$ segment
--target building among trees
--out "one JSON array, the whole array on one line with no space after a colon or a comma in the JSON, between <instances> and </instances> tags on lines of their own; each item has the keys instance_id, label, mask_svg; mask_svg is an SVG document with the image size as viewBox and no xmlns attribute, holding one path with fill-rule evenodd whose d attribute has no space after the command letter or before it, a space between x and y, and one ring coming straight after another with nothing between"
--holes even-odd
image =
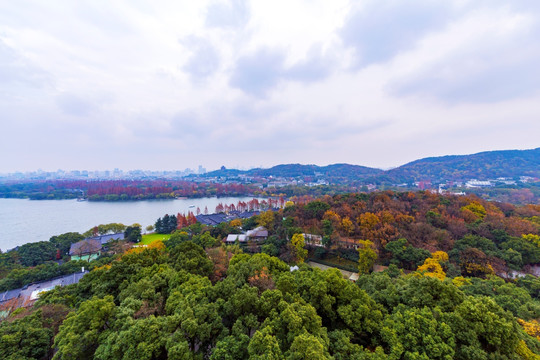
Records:
<instances>
[{"instance_id":1,"label":"building among trees","mask_svg":"<svg viewBox=\"0 0 540 360\"><path fill-rule=\"evenodd\" d=\"M96 239L87 239L76 243L72 244L70 248L69 255L71 256L71 260L81 260L90 261L96 259L101 255L102 245L100 240Z\"/></svg>"}]
</instances>

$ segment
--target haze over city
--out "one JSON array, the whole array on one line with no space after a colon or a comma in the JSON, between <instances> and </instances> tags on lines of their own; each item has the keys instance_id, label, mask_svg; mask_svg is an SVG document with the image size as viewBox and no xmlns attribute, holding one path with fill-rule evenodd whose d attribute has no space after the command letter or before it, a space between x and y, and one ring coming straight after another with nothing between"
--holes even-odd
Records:
<instances>
[{"instance_id":1,"label":"haze over city","mask_svg":"<svg viewBox=\"0 0 540 360\"><path fill-rule=\"evenodd\" d=\"M540 91L540 5L536 1L412 1L338 1L275 1L269 2L221 1L115 2L29 1L3 2L0 6L0 120L4 136L0 145L0 172L67 169L175 169L196 168L200 163L207 168L270 166L281 163L312 163L321 165L342 162L382 168L394 167L422 157L507 149L538 148Z\"/></svg>"}]
</instances>

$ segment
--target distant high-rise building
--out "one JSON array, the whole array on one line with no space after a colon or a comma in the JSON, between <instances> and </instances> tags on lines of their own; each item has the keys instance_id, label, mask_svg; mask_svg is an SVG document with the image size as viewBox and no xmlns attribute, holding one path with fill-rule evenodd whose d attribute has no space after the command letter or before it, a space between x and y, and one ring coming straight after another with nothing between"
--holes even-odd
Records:
<instances>
[{"instance_id":1,"label":"distant high-rise building","mask_svg":"<svg viewBox=\"0 0 540 360\"><path fill-rule=\"evenodd\" d=\"M206 173L206 169L201 165L199 165L198 168L198 174L202 174Z\"/></svg>"}]
</instances>

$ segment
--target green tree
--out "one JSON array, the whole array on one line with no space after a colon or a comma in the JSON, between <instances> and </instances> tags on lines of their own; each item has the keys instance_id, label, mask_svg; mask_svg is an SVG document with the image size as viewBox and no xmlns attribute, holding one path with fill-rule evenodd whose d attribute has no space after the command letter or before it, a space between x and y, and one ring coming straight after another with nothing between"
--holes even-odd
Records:
<instances>
[{"instance_id":1,"label":"green tree","mask_svg":"<svg viewBox=\"0 0 540 360\"><path fill-rule=\"evenodd\" d=\"M427 360L431 359L450 360L454 359L454 352L455 342L451 327L445 323L436 319L441 319L442 315L437 309L434 314L432 310L427 308L419 309L413 308L411 309L401 309L386 318L381 333L384 340L390 347L390 358L397 359L419 359Z\"/></svg>"},{"instance_id":2,"label":"green tree","mask_svg":"<svg viewBox=\"0 0 540 360\"><path fill-rule=\"evenodd\" d=\"M69 232L57 236L53 236L48 240L59 250L62 255L68 255L71 244L75 243L84 239L84 236L76 232Z\"/></svg>"},{"instance_id":3,"label":"green tree","mask_svg":"<svg viewBox=\"0 0 540 360\"><path fill-rule=\"evenodd\" d=\"M57 250L52 242L42 241L41 242L29 243L23 245L19 247L18 252L20 256L20 261L22 265L27 266L35 266L44 263L44 262L54 260L56 255Z\"/></svg>"},{"instance_id":4,"label":"green tree","mask_svg":"<svg viewBox=\"0 0 540 360\"><path fill-rule=\"evenodd\" d=\"M236 336L228 336L221 340L217 342L215 347L212 351L212 355L210 356L210 360L239 360L248 358L248 345L250 341L250 337L244 334L239 334Z\"/></svg>"},{"instance_id":5,"label":"green tree","mask_svg":"<svg viewBox=\"0 0 540 360\"><path fill-rule=\"evenodd\" d=\"M135 224L131 226L128 226L124 232L124 236L125 240L136 243L140 242L142 238L141 231L141 226L137 224Z\"/></svg>"},{"instance_id":6,"label":"green tree","mask_svg":"<svg viewBox=\"0 0 540 360\"><path fill-rule=\"evenodd\" d=\"M392 254L392 258L391 263L395 264L407 269L411 270L415 270L418 266L422 265L426 258L431 256L430 252L424 249L416 248L408 244L406 238L400 238L400 239L388 242L384 249Z\"/></svg>"},{"instance_id":7,"label":"green tree","mask_svg":"<svg viewBox=\"0 0 540 360\"><path fill-rule=\"evenodd\" d=\"M202 234L198 235L194 235L192 239L193 242L201 246L205 249L217 246L220 242L215 238L210 235L210 232L207 231Z\"/></svg>"},{"instance_id":8,"label":"green tree","mask_svg":"<svg viewBox=\"0 0 540 360\"><path fill-rule=\"evenodd\" d=\"M213 263L208 257L203 248L191 241L184 241L170 250L170 261L173 267L178 270L183 269L193 274L197 274L205 276L209 275L213 268Z\"/></svg>"},{"instance_id":9,"label":"green tree","mask_svg":"<svg viewBox=\"0 0 540 360\"><path fill-rule=\"evenodd\" d=\"M191 275L187 280L172 292L167 301L166 308L167 314L171 315L174 322L173 326L183 339L187 341L189 348L191 352L199 352L206 357L217 341L218 336L223 330L223 321L218 311L219 307L217 303L212 301L208 297L208 292L211 291L212 285L208 278L204 278L196 275Z\"/></svg>"},{"instance_id":10,"label":"green tree","mask_svg":"<svg viewBox=\"0 0 540 360\"><path fill-rule=\"evenodd\" d=\"M183 242L187 241L191 238L190 237L188 233L184 231L182 231L178 230L174 232L166 243L167 248L171 249Z\"/></svg>"},{"instance_id":11,"label":"green tree","mask_svg":"<svg viewBox=\"0 0 540 360\"><path fill-rule=\"evenodd\" d=\"M46 359L49 352L50 343L53 336L52 330L43 326L42 312L38 311L32 314L16 320L12 322L4 321L0 322L0 358L5 359Z\"/></svg>"},{"instance_id":12,"label":"green tree","mask_svg":"<svg viewBox=\"0 0 540 360\"><path fill-rule=\"evenodd\" d=\"M519 343L519 332L517 323L512 317L510 313L503 311L492 299L485 297L469 297L457 307L454 313L445 316L444 321L450 325L455 336L457 345L456 358L465 359L479 359L488 358L488 354L492 354L489 358L504 358L504 356L515 358L514 354Z\"/></svg>"},{"instance_id":13,"label":"green tree","mask_svg":"<svg viewBox=\"0 0 540 360\"><path fill-rule=\"evenodd\" d=\"M105 334L110 334L110 328L116 312L116 307L111 296L106 296L104 299L96 298L83 302L77 312L69 315L62 325L58 334L55 338L54 345L58 350L53 358L55 360L80 359L93 359L95 350L98 348L100 340Z\"/></svg>"},{"instance_id":14,"label":"green tree","mask_svg":"<svg viewBox=\"0 0 540 360\"><path fill-rule=\"evenodd\" d=\"M323 360L330 359L329 355L320 339L314 336L307 333L304 333L297 336L294 340L292 344L288 353L287 360Z\"/></svg>"},{"instance_id":15,"label":"green tree","mask_svg":"<svg viewBox=\"0 0 540 360\"><path fill-rule=\"evenodd\" d=\"M138 320L128 319L123 325L122 330L108 334L103 340L95 352L95 358L104 360L131 359L149 360L166 358L167 353L165 347L168 335L164 331L167 327L169 319L165 317L158 317L151 316L147 318Z\"/></svg>"},{"instance_id":16,"label":"green tree","mask_svg":"<svg viewBox=\"0 0 540 360\"><path fill-rule=\"evenodd\" d=\"M273 335L273 331L271 327L266 327L260 331L256 331L254 335L251 339L248 346L249 358L251 360L283 360L284 358L280 347L275 335Z\"/></svg>"},{"instance_id":17,"label":"green tree","mask_svg":"<svg viewBox=\"0 0 540 360\"><path fill-rule=\"evenodd\" d=\"M307 204L304 208L305 210L311 218L316 218L320 220L321 220L325 212L330 209L330 205L324 202L316 200L317 201L312 201Z\"/></svg>"}]
</instances>

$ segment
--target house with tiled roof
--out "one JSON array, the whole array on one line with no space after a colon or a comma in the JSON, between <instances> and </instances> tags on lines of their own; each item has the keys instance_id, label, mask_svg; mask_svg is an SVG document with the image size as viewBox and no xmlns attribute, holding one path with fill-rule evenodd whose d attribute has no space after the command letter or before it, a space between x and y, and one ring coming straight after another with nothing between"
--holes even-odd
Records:
<instances>
[{"instance_id":1,"label":"house with tiled roof","mask_svg":"<svg viewBox=\"0 0 540 360\"><path fill-rule=\"evenodd\" d=\"M241 243L245 243L249 241L265 241L268 237L268 230L262 226L256 228L248 231L244 234L229 234L225 241L228 243L233 243L237 241Z\"/></svg>"},{"instance_id":2,"label":"house with tiled roof","mask_svg":"<svg viewBox=\"0 0 540 360\"><path fill-rule=\"evenodd\" d=\"M92 239L99 240L102 245L104 245L109 242L119 240L124 240L125 236L125 234L123 233L118 233L114 234L109 234L93 237L88 239Z\"/></svg>"},{"instance_id":3,"label":"house with tiled roof","mask_svg":"<svg viewBox=\"0 0 540 360\"><path fill-rule=\"evenodd\" d=\"M101 255L102 245L101 241L97 239L87 239L78 242L71 245L69 253L71 260L82 260L89 261L97 258Z\"/></svg>"},{"instance_id":4,"label":"house with tiled roof","mask_svg":"<svg viewBox=\"0 0 540 360\"><path fill-rule=\"evenodd\" d=\"M317 235L313 234L303 233L302 235L304 236L305 242L308 245L322 247L324 246L322 240L323 239L321 235Z\"/></svg>"}]
</instances>

